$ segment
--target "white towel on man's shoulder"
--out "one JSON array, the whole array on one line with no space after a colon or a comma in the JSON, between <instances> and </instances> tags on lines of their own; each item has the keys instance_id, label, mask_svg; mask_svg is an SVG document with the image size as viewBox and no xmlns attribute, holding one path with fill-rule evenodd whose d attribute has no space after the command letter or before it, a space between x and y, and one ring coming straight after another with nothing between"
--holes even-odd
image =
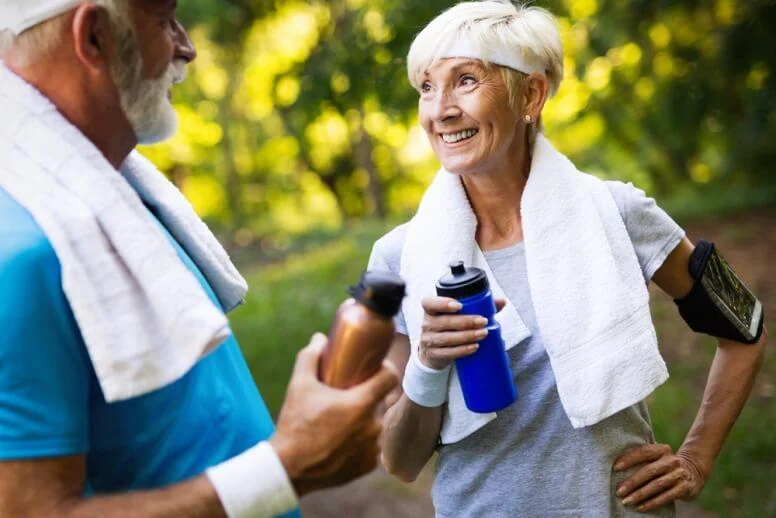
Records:
<instances>
[{"instance_id":1,"label":"white towel on man's shoulder","mask_svg":"<svg viewBox=\"0 0 776 518\"><path fill-rule=\"evenodd\" d=\"M540 134L534 148L530 174L522 197L521 210L529 286L537 318L557 382L560 400L574 428L590 426L644 398L669 377L660 355L648 305L648 294L635 252L615 202L603 181L579 171ZM460 178L441 169L424 196L415 216L409 224L401 261L401 273L409 285L403 308L413 353L417 354L423 316L421 298L435 295L435 283L453 259L485 269L495 296L504 296L475 240L477 223ZM458 442L497 416L493 414L476 414L466 409L455 369L451 373L441 436L443 443ZM508 350L530 334L511 303L497 316Z\"/></svg>"},{"instance_id":2,"label":"white towel on man's shoulder","mask_svg":"<svg viewBox=\"0 0 776 518\"><path fill-rule=\"evenodd\" d=\"M0 186L30 212L51 242L61 265L63 289L77 322L107 402L129 399L159 389L179 379L195 365L200 358L228 338L230 331L222 309L214 305L195 277L180 260L161 229L143 204L143 199L154 208L163 224L188 252L214 290L225 312L239 305L248 287L229 259L227 254L179 191L149 162L134 151L118 172L83 134L66 120L48 99L0 63Z\"/></svg>"}]
</instances>

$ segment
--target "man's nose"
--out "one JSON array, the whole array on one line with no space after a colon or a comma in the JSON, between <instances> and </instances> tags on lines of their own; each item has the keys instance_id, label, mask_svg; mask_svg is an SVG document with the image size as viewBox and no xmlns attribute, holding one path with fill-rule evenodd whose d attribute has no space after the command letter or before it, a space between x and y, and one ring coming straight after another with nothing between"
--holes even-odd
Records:
<instances>
[{"instance_id":1,"label":"man's nose","mask_svg":"<svg viewBox=\"0 0 776 518\"><path fill-rule=\"evenodd\" d=\"M175 40L175 57L178 59L182 59L189 63L190 63L196 59L197 55L195 47L185 30L179 21L175 20L174 24Z\"/></svg>"}]
</instances>

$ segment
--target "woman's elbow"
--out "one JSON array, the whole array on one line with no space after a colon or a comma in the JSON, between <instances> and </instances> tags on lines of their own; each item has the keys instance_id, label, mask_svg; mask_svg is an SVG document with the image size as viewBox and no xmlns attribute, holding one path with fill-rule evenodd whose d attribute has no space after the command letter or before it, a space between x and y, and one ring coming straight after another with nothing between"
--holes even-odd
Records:
<instances>
[{"instance_id":1,"label":"woman's elbow","mask_svg":"<svg viewBox=\"0 0 776 518\"><path fill-rule=\"evenodd\" d=\"M409 466L397 459L383 451L381 455L381 461L386 471L403 482L406 483L411 483L416 480L422 468L420 469L413 469L413 467Z\"/></svg>"},{"instance_id":2,"label":"woman's elbow","mask_svg":"<svg viewBox=\"0 0 776 518\"><path fill-rule=\"evenodd\" d=\"M764 361L765 355L765 349L767 344L768 336L767 327L763 324L763 330L760 338L756 344L758 351L758 361L757 366L758 372Z\"/></svg>"},{"instance_id":3,"label":"woman's elbow","mask_svg":"<svg viewBox=\"0 0 776 518\"><path fill-rule=\"evenodd\" d=\"M749 351L748 356L748 360L752 374L752 376L757 376L761 370L764 363L766 353L765 351L768 337L767 334L767 330L764 326L759 340L751 345L739 344L742 346L741 351Z\"/></svg>"}]
</instances>

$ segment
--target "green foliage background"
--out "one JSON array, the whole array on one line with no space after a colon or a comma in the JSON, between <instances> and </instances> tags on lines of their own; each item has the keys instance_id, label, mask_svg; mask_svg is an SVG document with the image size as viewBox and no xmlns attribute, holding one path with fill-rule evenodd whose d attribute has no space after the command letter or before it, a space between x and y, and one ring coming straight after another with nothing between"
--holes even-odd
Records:
<instances>
[{"instance_id":1,"label":"green foliage background","mask_svg":"<svg viewBox=\"0 0 776 518\"><path fill-rule=\"evenodd\" d=\"M448 0L339 0L302 2L295 0L185 0L178 7L200 53L188 81L175 92L183 129L173 141L144 151L178 183L202 215L239 245L284 243L285 237L319 228L336 229L349 220L362 217L399 218L411 213L437 165L424 135L417 125L417 97L405 76L405 56L414 35L439 12L453 4ZM546 133L580 168L599 175L633 182L662 199L715 188L757 189L776 182L770 168L776 156L775 37L776 2L768 0L541 0L534 3L558 14L566 58L566 75L558 95L545 108Z\"/></svg>"}]
</instances>

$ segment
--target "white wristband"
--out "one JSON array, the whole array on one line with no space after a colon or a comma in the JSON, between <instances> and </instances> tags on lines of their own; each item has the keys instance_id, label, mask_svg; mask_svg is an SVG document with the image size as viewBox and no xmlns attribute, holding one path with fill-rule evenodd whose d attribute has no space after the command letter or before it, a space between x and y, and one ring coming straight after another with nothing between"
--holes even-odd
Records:
<instances>
[{"instance_id":1,"label":"white wristband","mask_svg":"<svg viewBox=\"0 0 776 518\"><path fill-rule=\"evenodd\" d=\"M448 382L452 366L449 366L441 370L433 369L423 364L416 355L412 355L406 367L402 385L404 392L410 400L421 406L428 407L438 407L444 404L447 399L448 389Z\"/></svg>"},{"instance_id":2,"label":"white wristband","mask_svg":"<svg viewBox=\"0 0 776 518\"><path fill-rule=\"evenodd\" d=\"M298 507L298 501L289 477L272 446L267 442L261 442L243 453L207 470L206 475L214 487L229 518L271 518L291 511Z\"/></svg>"}]
</instances>

